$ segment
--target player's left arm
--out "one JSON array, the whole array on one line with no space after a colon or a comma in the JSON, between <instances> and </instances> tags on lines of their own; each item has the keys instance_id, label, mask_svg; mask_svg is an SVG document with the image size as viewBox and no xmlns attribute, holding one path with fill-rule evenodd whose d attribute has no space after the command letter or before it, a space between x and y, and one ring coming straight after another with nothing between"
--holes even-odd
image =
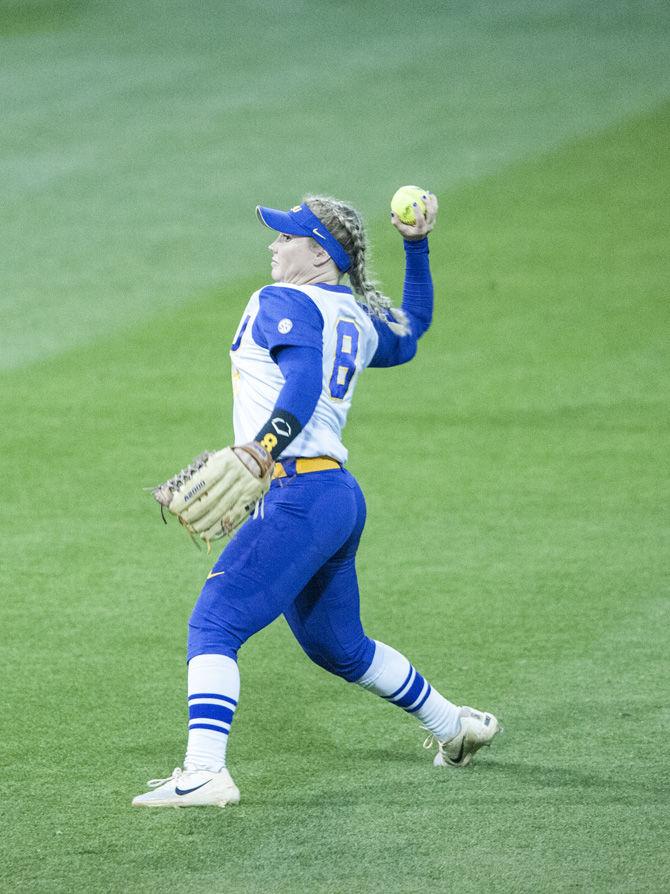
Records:
<instances>
[{"instance_id":1,"label":"player's left arm","mask_svg":"<svg viewBox=\"0 0 670 894\"><path fill-rule=\"evenodd\" d=\"M285 380L271 414L254 439L268 451L275 461L310 421L322 390L323 338L323 319L317 307L304 293L281 286L268 286L261 291L259 313L254 324L254 340L267 348L280 369Z\"/></svg>"},{"instance_id":2,"label":"player's left arm","mask_svg":"<svg viewBox=\"0 0 670 894\"><path fill-rule=\"evenodd\" d=\"M273 353L273 357L278 365L285 380L270 417L254 439L268 451L275 461L310 421L315 409L322 389L322 351L312 347L291 345L281 347Z\"/></svg>"}]
</instances>

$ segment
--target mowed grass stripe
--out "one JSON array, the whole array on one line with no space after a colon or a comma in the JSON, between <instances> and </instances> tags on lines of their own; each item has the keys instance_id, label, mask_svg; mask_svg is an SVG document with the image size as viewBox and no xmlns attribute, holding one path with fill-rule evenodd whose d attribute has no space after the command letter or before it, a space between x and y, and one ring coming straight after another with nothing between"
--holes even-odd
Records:
<instances>
[{"instance_id":1,"label":"mowed grass stripe","mask_svg":"<svg viewBox=\"0 0 670 894\"><path fill-rule=\"evenodd\" d=\"M261 238L253 212L255 202L291 206L305 190L352 197L370 217L386 213L392 191L402 182L419 182L438 192L657 104L670 90L665 51L669 29L667 5L647 3L640 11L623 2L609 3L606 13L559 0L549 11L534 3L411 8L401 2L357 4L346 40L341 40L342 12L338 6L312 10L294 2L264 8L260 26L256 3L237 4L234 12L212 3L200 14L182 4L123 3L69 6L55 28L51 4L43 4L43 26L34 3L25 7L26 27L15 31L21 4L10 4L10 29L1 27L8 10L0 5L0 81L7 107L0 142L0 174L5 185L2 223L0 368L14 367L135 324L159 311L171 311L217 283L232 284L254 267Z\"/></svg>"},{"instance_id":2,"label":"mowed grass stripe","mask_svg":"<svg viewBox=\"0 0 670 894\"><path fill-rule=\"evenodd\" d=\"M455 698L500 711L508 732L470 773L434 773L411 720L309 665L281 622L258 635L242 652L243 695L231 742L231 765L245 799L239 811L143 814L127 806L146 778L172 770L184 747L184 623L209 562L171 527L164 530L141 488L203 448L231 437L226 350L252 280L128 334L6 376L7 466L22 469L4 484L15 524L3 539L5 664L18 670L3 691L8 772L22 805L6 836L6 880L23 890L240 891L423 891L427 888L494 891L655 890L667 875L664 839L666 770L658 745L666 731L662 669L668 646L663 557L667 552L667 524L658 494L666 483L667 427L660 413L669 377L660 361L665 265L657 235L668 227L659 150L667 143L668 110L659 112L452 194L431 244L440 304L435 323L413 365L365 375L347 433L352 468L365 486L370 514L359 565L365 618L370 633L407 651L423 673ZM402 271L399 243L375 225L378 262L388 284Z\"/></svg>"}]
</instances>

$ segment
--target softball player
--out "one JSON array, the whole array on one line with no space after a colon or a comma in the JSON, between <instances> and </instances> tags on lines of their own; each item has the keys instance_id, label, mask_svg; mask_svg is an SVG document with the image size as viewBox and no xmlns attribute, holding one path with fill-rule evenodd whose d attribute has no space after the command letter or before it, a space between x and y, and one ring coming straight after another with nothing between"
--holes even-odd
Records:
<instances>
[{"instance_id":1,"label":"softball player","mask_svg":"<svg viewBox=\"0 0 670 894\"><path fill-rule=\"evenodd\" d=\"M250 296L231 347L235 444L260 443L276 462L272 486L252 518L245 522L224 550L206 580L189 622L188 657L189 736L184 765L167 778L149 781L150 791L133 799L133 806L187 806L236 804L241 796L226 767L226 747L239 696L238 650L248 638L283 614L305 653L322 668L364 688L415 716L430 734L425 747L436 746L435 766L464 767L479 748L489 744L500 728L493 714L455 705L442 696L400 652L367 636L361 625L355 559L365 520L365 501L359 485L345 467L347 455L341 436L359 376L365 368L394 366L411 360L418 341L431 324L433 297L427 237L437 218L437 198L427 193L425 214L415 205L416 224L410 227L392 215L392 223L404 238L406 265L402 307L398 309L370 283L366 269L366 239L360 214L347 203L319 196L308 197L288 212L258 206L258 219L277 234L270 246L273 283Z\"/></svg>"}]
</instances>

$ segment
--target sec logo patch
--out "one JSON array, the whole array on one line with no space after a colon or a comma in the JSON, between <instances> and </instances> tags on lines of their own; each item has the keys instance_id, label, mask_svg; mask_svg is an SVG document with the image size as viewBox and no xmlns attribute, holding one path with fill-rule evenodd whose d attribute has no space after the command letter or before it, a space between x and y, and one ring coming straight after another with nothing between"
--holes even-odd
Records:
<instances>
[{"instance_id":1,"label":"sec logo patch","mask_svg":"<svg viewBox=\"0 0 670 894\"><path fill-rule=\"evenodd\" d=\"M293 326L293 324L291 320L287 318L284 318L278 322L278 331L282 334L286 334L290 332Z\"/></svg>"}]
</instances>

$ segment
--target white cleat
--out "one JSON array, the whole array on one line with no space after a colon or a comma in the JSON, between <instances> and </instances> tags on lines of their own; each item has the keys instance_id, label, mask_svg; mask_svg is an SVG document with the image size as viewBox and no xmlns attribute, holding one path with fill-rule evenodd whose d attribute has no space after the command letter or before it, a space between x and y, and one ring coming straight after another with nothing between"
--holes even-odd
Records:
<instances>
[{"instance_id":1,"label":"white cleat","mask_svg":"<svg viewBox=\"0 0 670 894\"><path fill-rule=\"evenodd\" d=\"M490 713L464 706L460 709L461 725L459 733L451 739L443 742L433 735L429 736L424 743L424 748L429 749L436 743L438 748L433 762L434 767L446 766L457 767L464 767L469 763L477 750L484 746L490 746L491 742L496 734L501 731L501 727L496 717Z\"/></svg>"},{"instance_id":2,"label":"white cleat","mask_svg":"<svg viewBox=\"0 0 670 894\"><path fill-rule=\"evenodd\" d=\"M175 768L170 778L149 780L148 785L152 790L133 799L132 806L141 807L177 807L214 806L221 807L238 804L240 800L240 792L225 767L218 772Z\"/></svg>"}]
</instances>

